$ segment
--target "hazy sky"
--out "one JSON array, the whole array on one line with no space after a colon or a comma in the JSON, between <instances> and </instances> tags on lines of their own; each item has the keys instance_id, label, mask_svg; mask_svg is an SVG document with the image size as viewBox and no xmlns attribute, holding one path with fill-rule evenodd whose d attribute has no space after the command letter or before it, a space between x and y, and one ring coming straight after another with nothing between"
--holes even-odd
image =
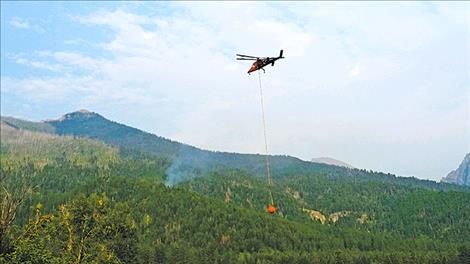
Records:
<instances>
[{"instance_id":1,"label":"hazy sky","mask_svg":"<svg viewBox=\"0 0 470 264\"><path fill-rule=\"evenodd\" d=\"M1 1L1 114L34 120L56 118L65 113L84 108L97 112L110 119L163 136L207 149L240 152L262 152L263 148L257 74L246 75L250 62L235 61L235 53L275 57L284 48L286 58L262 74L270 149L273 153L293 155L309 161L312 157L327 156L337 158L358 167L422 178L439 179L457 166L470 149L470 2L399 2L319 2L277 3L259 2L224 3L180 2L99 3L85 2L62 3L54 2L5 2Z\"/></svg>"}]
</instances>

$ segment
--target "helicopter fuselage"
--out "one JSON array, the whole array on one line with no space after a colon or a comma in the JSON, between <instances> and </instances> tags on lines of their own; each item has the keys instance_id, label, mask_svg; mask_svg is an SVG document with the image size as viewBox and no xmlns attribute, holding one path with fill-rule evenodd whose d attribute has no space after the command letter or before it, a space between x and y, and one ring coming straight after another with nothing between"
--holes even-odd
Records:
<instances>
[{"instance_id":1,"label":"helicopter fuselage","mask_svg":"<svg viewBox=\"0 0 470 264\"><path fill-rule=\"evenodd\" d=\"M274 62L282 57L267 57L265 58L259 58L254 62L250 68L247 73L249 74L257 70L264 70L263 68L271 63L273 67L274 66Z\"/></svg>"}]
</instances>

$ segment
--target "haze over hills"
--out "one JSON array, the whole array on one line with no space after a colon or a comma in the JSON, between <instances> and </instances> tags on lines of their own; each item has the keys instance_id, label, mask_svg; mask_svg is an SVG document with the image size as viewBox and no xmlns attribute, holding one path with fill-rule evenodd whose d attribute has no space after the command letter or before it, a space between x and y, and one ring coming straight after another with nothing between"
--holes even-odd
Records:
<instances>
[{"instance_id":1,"label":"haze over hills","mask_svg":"<svg viewBox=\"0 0 470 264\"><path fill-rule=\"evenodd\" d=\"M449 184L397 177L393 175L302 161L291 157L273 157L278 170L272 190L279 212L272 216L265 213L268 186L253 165L264 162L260 155L213 152L196 149L184 159L180 159L178 151L166 155L158 146L179 146L183 145L106 119L98 114L86 111L65 114L61 119L44 122L32 122L11 118L2 118L0 154L2 185L16 197L29 196L17 213L16 229L24 231L18 238L14 232L7 233L9 238L0 244L8 254L0 256L0 263L26 263L45 258L44 263L73 262L81 257L79 248L86 248L83 262L124 263L336 263L340 260L344 263L456 263L467 258L470 211L468 203L470 188ZM165 186L175 162L184 168L181 179L171 189ZM134 147L127 142L133 134L148 143L152 148L144 148L143 143ZM90 235L83 236L83 229L90 228ZM216 160L200 164L207 157ZM97 137L108 139L109 144ZM36 186L33 193L27 190ZM187 176L192 172L197 178ZM202 158L192 155L207 155ZM222 167L224 163L233 167Z\"/></svg>"},{"instance_id":2,"label":"haze over hills","mask_svg":"<svg viewBox=\"0 0 470 264\"><path fill-rule=\"evenodd\" d=\"M232 169L240 169L261 177L265 176L264 156L259 154L245 154L203 150L190 145L174 141L122 124L109 120L97 113L83 109L75 112L68 113L59 118L38 122L27 121L10 117L2 117L2 121L16 128L62 135L70 135L97 139L123 150L152 156L156 158L170 160L171 164L167 169L167 185L173 185L182 181L198 177L217 168ZM397 177L391 174L349 168L333 165L304 161L294 157L274 155L269 157L274 178L282 178L287 171L310 172L322 173L339 177L352 177L376 181L394 182L406 185L417 185L440 189L457 188L444 184L439 184L433 181L421 180L411 177Z\"/></svg>"},{"instance_id":3,"label":"haze over hills","mask_svg":"<svg viewBox=\"0 0 470 264\"><path fill-rule=\"evenodd\" d=\"M470 153L466 154L466 155L461 163L457 169L450 172L447 176L442 179L442 182L453 183L457 184L462 185L470 186Z\"/></svg>"},{"instance_id":4,"label":"haze over hills","mask_svg":"<svg viewBox=\"0 0 470 264\"><path fill-rule=\"evenodd\" d=\"M243 154L203 150L192 146L174 141L131 127L109 120L97 113L86 110L80 110L64 115L57 119L35 122L27 121L10 117L2 117L2 121L20 129L45 132L60 135L68 135L84 137L100 140L113 146L120 148L123 153L137 153L168 161L169 165L166 169L166 184L171 186L183 181L203 176L212 171L220 169L224 170L237 169L245 171L259 177L265 177L264 156L257 154ZM461 188L453 184L439 183L428 180L420 180L413 177L400 177L387 173L369 171L362 169L354 169L338 166L305 161L289 156L270 156L273 178L291 177L293 170L299 174L312 173L329 175L333 177L350 177L362 181L371 181L388 182L401 185L442 190L452 190Z\"/></svg>"},{"instance_id":5,"label":"haze over hills","mask_svg":"<svg viewBox=\"0 0 470 264\"><path fill-rule=\"evenodd\" d=\"M242 154L203 150L192 146L161 137L121 124L111 121L96 113L84 110L66 114L57 120L51 120L44 122L54 127L55 134L66 135L83 136L101 140L107 143L121 148L144 153L151 155L155 157L168 159L172 161L172 165L168 170L168 184L172 185L182 180L199 176L204 172L219 167L244 169L261 175L264 171L263 156L255 154ZM271 159L272 166L280 171L289 167L308 163L297 158L288 156L272 156Z\"/></svg>"},{"instance_id":6,"label":"haze over hills","mask_svg":"<svg viewBox=\"0 0 470 264\"><path fill-rule=\"evenodd\" d=\"M328 157L320 157L318 158L312 158L311 161L313 162L326 164L338 166L349 168L356 168L351 165L342 161Z\"/></svg>"}]
</instances>

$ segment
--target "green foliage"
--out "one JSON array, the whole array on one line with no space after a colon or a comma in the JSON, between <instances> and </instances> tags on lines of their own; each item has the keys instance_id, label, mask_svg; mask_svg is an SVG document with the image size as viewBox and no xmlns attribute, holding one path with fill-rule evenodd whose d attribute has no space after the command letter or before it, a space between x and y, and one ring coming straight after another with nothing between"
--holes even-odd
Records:
<instances>
[{"instance_id":1,"label":"green foliage","mask_svg":"<svg viewBox=\"0 0 470 264\"><path fill-rule=\"evenodd\" d=\"M290 177L277 178L273 187L273 194L279 209L279 214L287 218L305 222L311 221L307 210L315 210L326 216L328 225L358 228L369 231L383 232L392 231L411 238L416 238L424 235L431 238L450 241L467 241L470 230L470 204L465 201L470 201L470 193L451 191L446 192L423 188L406 187L400 184L343 178L321 174L313 174L301 175L292 173ZM184 188L240 206L263 211L269 201L268 187L264 181L242 171L233 171L219 170L206 177L200 178L180 184ZM334 213L338 216L335 220Z\"/></svg>"},{"instance_id":2,"label":"green foliage","mask_svg":"<svg viewBox=\"0 0 470 264\"><path fill-rule=\"evenodd\" d=\"M172 160L172 165L167 172L168 177L167 184L172 185L182 181L204 176L214 170L222 168L227 169L239 169L258 176L264 176L264 155L231 153L203 150L161 137L121 124L111 121L98 114L86 111L80 111L67 114L57 120L34 123L33 129L39 126L52 127L55 134L63 135L71 135L101 140L108 144L119 148L127 153L139 153L159 159ZM352 169L303 161L295 157L275 155L277 156L269 156L274 178L281 178L296 175L325 174L330 177L351 178L361 181L368 181L385 182L412 187L442 190L470 191L470 188L451 184L443 184L432 181L413 178L396 177L395 175L356 169ZM15 123L28 123L28 121L15 119ZM23 126L23 129L28 129L28 126Z\"/></svg>"},{"instance_id":3,"label":"green foliage","mask_svg":"<svg viewBox=\"0 0 470 264\"><path fill-rule=\"evenodd\" d=\"M246 171L211 168L212 173L199 172L203 177L170 188L164 185L166 171L171 165L168 159L133 151L118 149L94 140L12 130L2 134L0 158L2 185L10 191L21 185L37 186L19 208L15 223L7 234L6 245L0 255L0 262L12 263L282 263L458 263L468 258L468 207L469 193L464 191L442 191L437 188L420 183L406 187L400 180L370 180L373 174L365 171L363 176L351 175L344 177L341 169L312 165L285 167L276 174L274 191L276 200L282 214L272 216L264 212L267 199L267 189L263 178L256 177L250 169ZM315 209L328 216L339 211L351 211L334 223L331 219L324 225L310 219L302 209Z\"/></svg>"},{"instance_id":4,"label":"green foliage","mask_svg":"<svg viewBox=\"0 0 470 264\"><path fill-rule=\"evenodd\" d=\"M67 262L72 263L134 263L136 259L136 226L130 214L130 209L127 204L119 203L110 203L107 197L93 194L88 197L79 194L70 204L59 205L58 212L52 215L41 215L38 209L34 220L30 221L24 228L14 245L15 250L4 257L12 263L62 263Z\"/></svg>"}]
</instances>

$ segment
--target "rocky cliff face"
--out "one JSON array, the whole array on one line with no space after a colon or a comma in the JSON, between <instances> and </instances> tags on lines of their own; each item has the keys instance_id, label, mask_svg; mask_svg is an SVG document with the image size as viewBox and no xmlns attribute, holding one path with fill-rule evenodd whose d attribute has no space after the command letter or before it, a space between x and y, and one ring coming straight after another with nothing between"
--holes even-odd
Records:
<instances>
[{"instance_id":1,"label":"rocky cliff face","mask_svg":"<svg viewBox=\"0 0 470 264\"><path fill-rule=\"evenodd\" d=\"M443 182L459 184L459 185L463 185L470 186L470 153L468 153L460 165L457 169L450 172L447 176L442 179Z\"/></svg>"}]
</instances>

